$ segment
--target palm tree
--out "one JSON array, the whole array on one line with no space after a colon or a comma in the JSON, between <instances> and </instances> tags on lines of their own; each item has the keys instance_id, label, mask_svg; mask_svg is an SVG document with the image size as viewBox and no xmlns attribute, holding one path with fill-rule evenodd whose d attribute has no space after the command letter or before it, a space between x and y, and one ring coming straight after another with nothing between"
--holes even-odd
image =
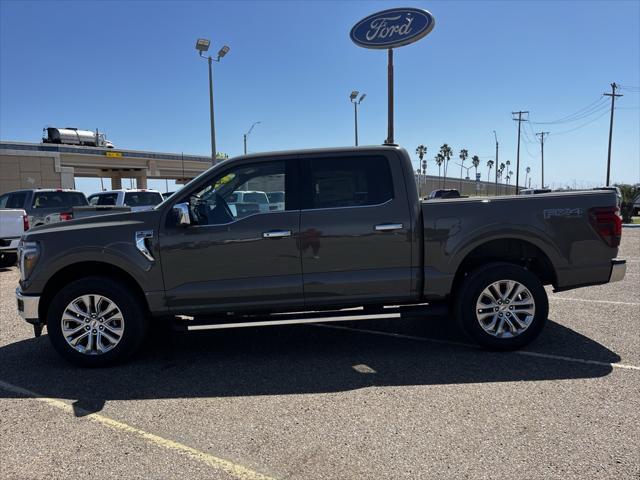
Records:
<instances>
[{"instance_id":1,"label":"palm tree","mask_svg":"<svg viewBox=\"0 0 640 480\"><path fill-rule=\"evenodd\" d=\"M419 164L419 168L423 163L423 159L427 152L427 147L421 144L416 149L416 154L418 155L420 163ZM420 169L421 168L417 169L420 170Z\"/></svg>"},{"instance_id":2,"label":"palm tree","mask_svg":"<svg viewBox=\"0 0 640 480\"><path fill-rule=\"evenodd\" d=\"M440 148L440 154L442 155L444 162L444 171L443 188L446 188L446 180L448 164L450 160L453 153L452 148L445 143Z\"/></svg>"},{"instance_id":3,"label":"palm tree","mask_svg":"<svg viewBox=\"0 0 640 480\"><path fill-rule=\"evenodd\" d=\"M441 153L438 153L434 158L435 161L438 166L438 183L440 182L441 168L442 163L444 162L444 158Z\"/></svg>"},{"instance_id":4,"label":"palm tree","mask_svg":"<svg viewBox=\"0 0 640 480\"><path fill-rule=\"evenodd\" d=\"M501 163L498 170L497 171L499 179L502 180L502 175L506 167L505 163Z\"/></svg>"},{"instance_id":5,"label":"palm tree","mask_svg":"<svg viewBox=\"0 0 640 480\"><path fill-rule=\"evenodd\" d=\"M525 170L526 175L525 176L525 180L524 184L526 188L527 185L527 179L531 170L531 168L527 166Z\"/></svg>"},{"instance_id":6,"label":"palm tree","mask_svg":"<svg viewBox=\"0 0 640 480\"><path fill-rule=\"evenodd\" d=\"M479 157L476 155L475 154L472 158L472 165L473 165L475 169L476 177L477 179L478 168L480 161Z\"/></svg>"},{"instance_id":7,"label":"palm tree","mask_svg":"<svg viewBox=\"0 0 640 480\"><path fill-rule=\"evenodd\" d=\"M460 186L459 188L461 192L462 190L462 177L463 173L464 163L468 156L468 150L466 149L461 149L459 155L460 160L461 158L461 165L460 163L461 168L460 179Z\"/></svg>"},{"instance_id":8,"label":"palm tree","mask_svg":"<svg viewBox=\"0 0 640 480\"><path fill-rule=\"evenodd\" d=\"M488 160L486 166L487 164L488 170L488 174L487 179L488 177L488 181L490 181L490 178L491 170L493 167L495 163L493 160Z\"/></svg>"},{"instance_id":9,"label":"palm tree","mask_svg":"<svg viewBox=\"0 0 640 480\"><path fill-rule=\"evenodd\" d=\"M488 169L488 173L487 180L489 184L490 180L491 170L495 163L493 160L488 160L486 165L487 165ZM489 189L487 186L487 195L489 195Z\"/></svg>"}]
</instances>

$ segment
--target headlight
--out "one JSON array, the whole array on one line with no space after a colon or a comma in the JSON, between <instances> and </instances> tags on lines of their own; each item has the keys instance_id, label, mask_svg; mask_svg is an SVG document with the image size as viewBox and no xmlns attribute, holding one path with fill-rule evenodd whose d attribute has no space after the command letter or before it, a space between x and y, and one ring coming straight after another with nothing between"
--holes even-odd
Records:
<instances>
[{"instance_id":1,"label":"headlight","mask_svg":"<svg viewBox=\"0 0 640 480\"><path fill-rule=\"evenodd\" d=\"M20 272L22 281L26 281L34 268L39 258L40 252L40 248L37 242L25 241L21 240L18 249Z\"/></svg>"}]
</instances>

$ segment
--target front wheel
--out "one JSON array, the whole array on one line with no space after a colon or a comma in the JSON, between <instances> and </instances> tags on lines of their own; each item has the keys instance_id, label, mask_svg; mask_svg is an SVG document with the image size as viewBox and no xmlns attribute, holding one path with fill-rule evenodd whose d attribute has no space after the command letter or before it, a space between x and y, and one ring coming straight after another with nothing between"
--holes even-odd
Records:
<instances>
[{"instance_id":1,"label":"front wheel","mask_svg":"<svg viewBox=\"0 0 640 480\"><path fill-rule=\"evenodd\" d=\"M542 283L538 277L528 270L517 265L505 263L489 263L470 273L463 281L457 297L454 311L458 322L464 332L481 346L497 350L511 350L521 348L535 339L542 331L548 315L548 298Z\"/></svg>"},{"instance_id":2,"label":"front wheel","mask_svg":"<svg viewBox=\"0 0 640 480\"><path fill-rule=\"evenodd\" d=\"M47 312L47 328L52 345L64 358L77 365L85 367L98 367L111 365L127 358L139 347L146 334L146 315L137 298L123 285L109 278L103 277L88 277L71 282L56 294Z\"/></svg>"}]
</instances>

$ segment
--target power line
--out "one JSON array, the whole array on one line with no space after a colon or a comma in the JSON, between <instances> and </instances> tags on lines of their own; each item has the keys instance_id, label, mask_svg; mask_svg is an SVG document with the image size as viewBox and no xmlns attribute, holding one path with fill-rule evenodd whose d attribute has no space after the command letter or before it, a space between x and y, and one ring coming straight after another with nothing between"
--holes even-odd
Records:
<instances>
[{"instance_id":1,"label":"power line","mask_svg":"<svg viewBox=\"0 0 640 480\"><path fill-rule=\"evenodd\" d=\"M596 100L585 107L573 113L552 121L538 122L530 122L536 124L546 124L567 123L579 120L594 113L608 103L602 96Z\"/></svg>"},{"instance_id":2,"label":"power line","mask_svg":"<svg viewBox=\"0 0 640 480\"><path fill-rule=\"evenodd\" d=\"M580 129L592 123L593 123L604 116L608 113L609 113L608 109L606 109L598 116L574 128L567 130L559 132L553 132L553 136L563 135Z\"/></svg>"}]
</instances>

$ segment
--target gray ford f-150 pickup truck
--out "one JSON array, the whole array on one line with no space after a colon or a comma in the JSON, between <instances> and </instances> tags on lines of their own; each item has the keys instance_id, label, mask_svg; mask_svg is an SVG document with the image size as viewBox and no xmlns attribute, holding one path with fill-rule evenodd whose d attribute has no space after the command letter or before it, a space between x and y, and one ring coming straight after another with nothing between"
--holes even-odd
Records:
<instances>
[{"instance_id":1,"label":"gray ford f-150 pickup truck","mask_svg":"<svg viewBox=\"0 0 640 480\"><path fill-rule=\"evenodd\" d=\"M562 290L620 280L625 275L625 261L616 259L622 230L615 192L606 190L511 197L483 197L419 201L410 159L405 150L394 146L383 146L266 153L239 157L214 166L152 210L92 217L33 229L24 235L20 247L21 280L16 292L19 314L33 325L37 336L46 324L53 346L70 361L87 366L107 365L127 357L139 346L148 330L169 317L176 326L190 330L428 315L449 309L468 336L489 349L519 349L540 334L549 310L544 284ZM265 209L236 208L232 200L235 191L284 191L284 201Z\"/></svg>"}]
</instances>

